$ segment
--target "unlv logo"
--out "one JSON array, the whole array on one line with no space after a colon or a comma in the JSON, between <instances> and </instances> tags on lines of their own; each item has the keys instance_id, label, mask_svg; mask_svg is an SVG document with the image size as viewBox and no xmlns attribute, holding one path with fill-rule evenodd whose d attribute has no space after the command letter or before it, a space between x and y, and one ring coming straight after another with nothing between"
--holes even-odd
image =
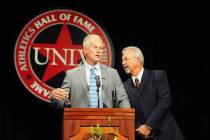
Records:
<instances>
[{"instance_id":1,"label":"unlv logo","mask_svg":"<svg viewBox=\"0 0 210 140\"><path fill-rule=\"evenodd\" d=\"M113 48L108 36L105 33L100 26L91 19L83 14L70 10L53 10L44 13L38 16L29 22L23 29L20 34L16 43L14 55L16 69L19 77L26 88L33 94L37 97L49 103L49 94L52 89L60 86L63 80L65 73L68 69L72 69L80 65L82 58L83 60L82 46L82 42L85 36L92 33L99 34L102 38L105 44L104 52L102 58L101 63L111 66L113 65Z\"/></svg>"}]
</instances>

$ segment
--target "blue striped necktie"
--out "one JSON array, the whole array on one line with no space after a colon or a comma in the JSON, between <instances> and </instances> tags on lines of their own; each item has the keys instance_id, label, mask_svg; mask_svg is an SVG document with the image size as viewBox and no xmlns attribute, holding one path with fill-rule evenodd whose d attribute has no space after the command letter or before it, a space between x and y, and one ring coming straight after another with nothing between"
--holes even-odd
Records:
<instances>
[{"instance_id":1,"label":"blue striped necktie","mask_svg":"<svg viewBox=\"0 0 210 140\"><path fill-rule=\"evenodd\" d=\"M97 93L96 78L95 69L93 68L91 68L90 73L89 88L89 96L90 108L97 108L98 106L98 97Z\"/></svg>"}]
</instances>

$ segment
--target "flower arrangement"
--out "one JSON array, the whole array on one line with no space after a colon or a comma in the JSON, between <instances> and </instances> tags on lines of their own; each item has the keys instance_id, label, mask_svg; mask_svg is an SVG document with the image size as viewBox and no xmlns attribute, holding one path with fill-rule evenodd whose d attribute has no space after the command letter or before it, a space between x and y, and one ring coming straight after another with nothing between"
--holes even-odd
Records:
<instances>
[{"instance_id":1,"label":"flower arrangement","mask_svg":"<svg viewBox=\"0 0 210 140\"><path fill-rule=\"evenodd\" d=\"M112 124L112 120L111 116L108 116L108 121L109 127L114 129L114 132L110 133L104 133L103 134L102 129L99 125L100 124L96 124L96 127L91 126L93 125L90 126L91 138L87 139L90 140L118 140L119 134L117 127L114 127Z\"/></svg>"}]
</instances>

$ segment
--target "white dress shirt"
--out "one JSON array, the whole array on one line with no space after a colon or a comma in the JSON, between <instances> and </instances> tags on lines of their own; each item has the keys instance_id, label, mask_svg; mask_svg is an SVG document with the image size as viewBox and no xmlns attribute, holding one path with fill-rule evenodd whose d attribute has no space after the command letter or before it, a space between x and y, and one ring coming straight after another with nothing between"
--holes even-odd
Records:
<instances>
[{"instance_id":1,"label":"white dress shirt","mask_svg":"<svg viewBox=\"0 0 210 140\"><path fill-rule=\"evenodd\" d=\"M132 78L133 82L136 87L135 81L136 77L139 81L140 84L142 77L144 69L145 68L142 68L138 75L136 76L138 77L132 76Z\"/></svg>"}]
</instances>

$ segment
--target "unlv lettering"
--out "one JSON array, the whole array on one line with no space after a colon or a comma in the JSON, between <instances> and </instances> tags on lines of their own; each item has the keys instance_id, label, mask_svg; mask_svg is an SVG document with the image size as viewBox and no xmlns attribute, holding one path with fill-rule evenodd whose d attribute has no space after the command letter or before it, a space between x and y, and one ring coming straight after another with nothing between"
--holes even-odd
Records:
<instances>
[{"instance_id":1,"label":"unlv lettering","mask_svg":"<svg viewBox=\"0 0 210 140\"><path fill-rule=\"evenodd\" d=\"M44 49L34 47L35 52L34 59L36 64L40 65L44 65L48 63L48 61L50 66L51 65L57 66L58 65L58 61L62 62L63 65L70 66L77 66L80 64L75 64L74 58L74 56L79 53L75 53L79 51L80 57L83 57L82 49L75 49L63 48L61 53L54 48L42 48ZM46 60L44 62L40 62L39 59L39 53L37 52L42 52L42 55L43 53L46 57ZM49 61L50 59L51 61L50 63Z\"/></svg>"}]
</instances>

